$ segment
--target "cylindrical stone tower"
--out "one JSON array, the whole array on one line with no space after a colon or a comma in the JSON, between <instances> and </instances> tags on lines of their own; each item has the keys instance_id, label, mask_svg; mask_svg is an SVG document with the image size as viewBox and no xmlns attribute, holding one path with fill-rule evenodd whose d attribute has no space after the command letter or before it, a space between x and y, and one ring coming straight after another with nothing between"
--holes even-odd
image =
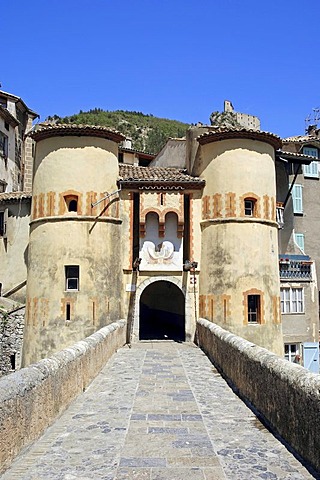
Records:
<instances>
[{"instance_id":1,"label":"cylindrical stone tower","mask_svg":"<svg viewBox=\"0 0 320 480\"><path fill-rule=\"evenodd\" d=\"M243 337L280 355L283 355L282 333L280 317L278 254L276 213L275 150L281 147L280 138L266 132L243 130L216 129L198 137L200 146L194 167L194 173L205 179L206 183L202 199L202 209L201 270L199 284L200 315Z\"/></svg>"},{"instance_id":2,"label":"cylindrical stone tower","mask_svg":"<svg viewBox=\"0 0 320 480\"><path fill-rule=\"evenodd\" d=\"M100 328L121 317L120 295L122 284L120 253L121 243L118 194L114 195L94 206L95 202L117 191L118 167L118 142L123 139L122 135L103 127L68 125L47 125L39 128L30 135L36 142L33 188L32 211L28 257L27 302L23 355L23 366L27 365L60 350L89 335Z\"/></svg>"}]
</instances>

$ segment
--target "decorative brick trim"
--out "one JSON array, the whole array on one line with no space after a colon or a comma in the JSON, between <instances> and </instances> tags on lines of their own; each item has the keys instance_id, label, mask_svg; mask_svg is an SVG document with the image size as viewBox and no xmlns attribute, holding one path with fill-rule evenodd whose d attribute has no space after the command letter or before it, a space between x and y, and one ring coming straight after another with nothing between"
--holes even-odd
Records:
<instances>
[{"instance_id":1,"label":"decorative brick trim","mask_svg":"<svg viewBox=\"0 0 320 480\"><path fill-rule=\"evenodd\" d=\"M165 236L165 223L163 222L159 222L158 229L158 233L160 238L164 238Z\"/></svg>"},{"instance_id":2,"label":"decorative brick trim","mask_svg":"<svg viewBox=\"0 0 320 480\"><path fill-rule=\"evenodd\" d=\"M211 197L209 196L204 196L202 199L202 219L206 219L210 218L211 215L210 204Z\"/></svg>"},{"instance_id":3,"label":"decorative brick trim","mask_svg":"<svg viewBox=\"0 0 320 480\"><path fill-rule=\"evenodd\" d=\"M33 195L32 200L32 220L37 219L37 211L38 213L37 200L38 200L37 195Z\"/></svg>"},{"instance_id":4,"label":"decorative brick trim","mask_svg":"<svg viewBox=\"0 0 320 480\"><path fill-rule=\"evenodd\" d=\"M211 321L214 321L216 313L216 302L215 295L207 295L208 312L208 316Z\"/></svg>"},{"instance_id":5,"label":"decorative brick trim","mask_svg":"<svg viewBox=\"0 0 320 480\"><path fill-rule=\"evenodd\" d=\"M217 193L212 196L213 202L213 217L215 218L222 217L222 195L218 193Z\"/></svg>"},{"instance_id":6,"label":"decorative brick trim","mask_svg":"<svg viewBox=\"0 0 320 480\"><path fill-rule=\"evenodd\" d=\"M45 195L42 193L40 193L38 197L38 218L44 217L44 203Z\"/></svg>"},{"instance_id":7,"label":"decorative brick trim","mask_svg":"<svg viewBox=\"0 0 320 480\"><path fill-rule=\"evenodd\" d=\"M149 207L151 208L147 208L142 211L140 209L140 223L145 223L146 221L146 217L148 213L154 213L158 215L159 220L160 222L161 217L161 213L160 209L159 209L155 207Z\"/></svg>"},{"instance_id":8,"label":"decorative brick trim","mask_svg":"<svg viewBox=\"0 0 320 480\"><path fill-rule=\"evenodd\" d=\"M274 197L271 197L271 220L276 221L276 202Z\"/></svg>"},{"instance_id":9,"label":"decorative brick trim","mask_svg":"<svg viewBox=\"0 0 320 480\"><path fill-rule=\"evenodd\" d=\"M229 192L225 194L225 212L226 217L235 217L236 215L236 194L232 192Z\"/></svg>"},{"instance_id":10,"label":"decorative brick trim","mask_svg":"<svg viewBox=\"0 0 320 480\"><path fill-rule=\"evenodd\" d=\"M48 216L54 216L55 214L55 192L51 191L47 193L47 197L46 206L47 207L46 214Z\"/></svg>"},{"instance_id":11,"label":"decorative brick trim","mask_svg":"<svg viewBox=\"0 0 320 480\"><path fill-rule=\"evenodd\" d=\"M274 296L272 297L273 311L273 322L277 324L280 324L281 322L280 303L280 296Z\"/></svg>"},{"instance_id":12,"label":"decorative brick trim","mask_svg":"<svg viewBox=\"0 0 320 480\"><path fill-rule=\"evenodd\" d=\"M190 201L189 209L190 213L190 222L189 229L190 227L189 238L189 242L190 261L194 260L194 212L194 200L192 192L189 197Z\"/></svg>"},{"instance_id":13,"label":"decorative brick trim","mask_svg":"<svg viewBox=\"0 0 320 480\"><path fill-rule=\"evenodd\" d=\"M264 195L263 197L264 213L264 218L269 219L271 218L270 213L270 199L268 195Z\"/></svg>"},{"instance_id":14,"label":"decorative brick trim","mask_svg":"<svg viewBox=\"0 0 320 480\"><path fill-rule=\"evenodd\" d=\"M97 306L98 302L97 301L97 297L91 297L89 303L89 309L91 309L92 319L92 324L95 325L96 325L97 321Z\"/></svg>"},{"instance_id":15,"label":"decorative brick trim","mask_svg":"<svg viewBox=\"0 0 320 480\"><path fill-rule=\"evenodd\" d=\"M260 297L260 318L258 322L257 323L261 324L265 324L264 300L264 293L260 290L254 288L247 291L243 292L243 298L244 314L243 323L244 325L248 325L248 296L251 295L259 295Z\"/></svg>"},{"instance_id":16,"label":"decorative brick trim","mask_svg":"<svg viewBox=\"0 0 320 480\"><path fill-rule=\"evenodd\" d=\"M221 300L223 316L223 320L226 324L227 323L231 316L231 308L230 310L231 302L231 295L222 294L221 296Z\"/></svg>"},{"instance_id":17,"label":"decorative brick trim","mask_svg":"<svg viewBox=\"0 0 320 480\"><path fill-rule=\"evenodd\" d=\"M106 217L108 216L108 212L109 206L111 202L110 202L109 198L104 198L104 197L109 194L106 192L100 193L100 196L99 200L103 200L99 205L99 206L101 210L100 215Z\"/></svg>"},{"instance_id":18,"label":"decorative brick trim","mask_svg":"<svg viewBox=\"0 0 320 480\"><path fill-rule=\"evenodd\" d=\"M91 191L86 193L86 215L90 216L95 214L92 206L91 205L97 201L97 193L93 191Z\"/></svg>"},{"instance_id":19,"label":"decorative brick trim","mask_svg":"<svg viewBox=\"0 0 320 480\"><path fill-rule=\"evenodd\" d=\"M133 226L134 214L133 210L134 204L134 196L133 192L130 192L129 195L129 261L128 270L132 270L133 260ZM140 236L144 236L145 234L145 229L144 231L144 235L141 235L141 230L140 232ZM140 225L140 230L141 228L141 223Z\"/></svg>"},{"instance_id":20,"label":"decorative brick trim","mask_svg":"<svg viewBox=\"0 0 320 480\"><path fill-rule=\"evenodd\" d=\"M48 320L49 306L49 300L45 298L41 298L40 300L41 304L40 309L40 314L42 321L42 325L43 327L46 326L47 318Z\"/></svg>"},{"instance_id":21,"label":"decorative brick trim","mask_svg":"<svg viewBox=\"0 0 320 480\"><path fill-rule=\"evenodd\" d=\"M207 317L207 295L200 295L199 298L199 316L202 317Z\"/></svg>"},{"instance_id":22,"label":"decorative brick trim","mask_svg":"<svg viewBox=\"0 0 320 480\"><path fill-rule=\"evenodd\" d=\"M38 314L38 298L34 297L36 298L33 298L32 315L32 324L35 328L37 326Z\"/></svg>"},{"instance_id":23,"label":"decorative brick trim","mask_svg":"<svg viewBox=\"0 0 320 480\"><path fill-rule=\"evenodd\" d=\"M183 238L184 230L184 223L178 223L177 226L177 237L179 238Z\"/></svg>"}]
</instances>

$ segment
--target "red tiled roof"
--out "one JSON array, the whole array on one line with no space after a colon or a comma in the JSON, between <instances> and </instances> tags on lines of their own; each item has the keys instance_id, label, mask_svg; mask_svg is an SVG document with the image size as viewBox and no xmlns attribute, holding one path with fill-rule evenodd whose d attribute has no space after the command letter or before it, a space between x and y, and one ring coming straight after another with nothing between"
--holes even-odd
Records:
<instances>
[{"instance_id":1,"label":"red tiled roof","mask_svg":"<svg viewBox=\"0 0 320 480\"><path fill-rule=\"evenodd\" d=\"M317 136L303 135L300 135L296 136L288 137L282 140L284 144L285 143L302 143L315 142L319 143L320 142L320 138L316 137Z\"/></svg>"},{"instance_id":2,"label":"red tiled roof","mask_svg":"<svg viewBox=\"0 0 320 480\"><path fill-rule=\"evenodd\" d=\"M135 154L137 154L142 158L150 159L151 160L155 158L157 154L153 154L148 152L143 152L135 149L119 146L119 152L125 152Z\"/></svg>"},{"instance_id":3,"label":"red tiled roof","mask_svg":"<svg viewBox=\"0 0 320 480\"><path fill-rule=\"evenodd\" d=\"M206 182L198 177L194 177L188 174L185 169L154 167L147 167L135 166L124 164L119 164L120 183L125 187L138 187L142 186L145 188L156 188L169 187L176 188L174 187L187 188L203 188Z\"/></svg>"},{"instance_id":4,"label":"red tiled roof","mask_svg":"<svg viewBox=\"0 0 320 480\"><path fill-rule=\"evenodd\" d=\"M276 152L276 156L278 157L282 157L294 162L296 160L303 163L304 159L307 163L310 163L315 160L317 160L317 157L312 156L304 154L294 152L290 152L282 150L277 150Z\"/></svg>"},{"instance_id":5,"label":"red tiled roof","mask_svg":"<svg viewBox=\"0 0 320 480\"><path fill-rule=\"evenodd\" d=\"M117 131L103 126L85 125L67 124L40 124L35 126L28 134L32 138L37 141L48 138L56 136L88 136L99 137L114 141L119 143L125 139L124 135Z\"/></svg>"},{"instance_id":6,"label":"red tiled roof","mask_svg":"<svg viewBox=\"0 0 320 480\"><path fill-rule=\"evenodd\" d=\"M281 148L282 144L281 138L272 133L263 131L244 128L222 127L210 127L213 128L209 131L204 133L197 138L198 141L201 145L217 141L225 140L230 139L249 139L261 141L269 144L276 149Z\"/></svg>"},{"instance_id":7,"label":"red tiled roof","mask_svg":"<svg viewBox=\"0 0 320 480\"><path fill-rule=\"evenodd\" d=\"M0 193L0 202L13 201L24 200L28 200L32 198L32 197L31 193L27 192L20 191L18 192L10 192Z\"/></svg>"}]
</instances>

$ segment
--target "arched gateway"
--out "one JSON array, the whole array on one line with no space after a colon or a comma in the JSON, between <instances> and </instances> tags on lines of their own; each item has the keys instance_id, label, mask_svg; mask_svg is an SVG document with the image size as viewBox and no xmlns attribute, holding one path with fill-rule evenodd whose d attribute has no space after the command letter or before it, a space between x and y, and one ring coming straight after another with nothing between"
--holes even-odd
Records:
<instances>
[{"instance_id":1,"label":"arched gateway","mask_svg":"<svg viewBox=\"0 0 320 480\"><path fill-rule=\"evenodd\" d=\"M185 283L176 277L161 275L147 278L138 286L136 291L132 337L133 341L148 339L163 339L167 338L182 341L193 341L195 329L194 306L194 301L193 294L188 293Z\"/></svg>"},{"instance_id":2,"label":"arched gateway","mask_svg":"<svg viewBox=\"0 0 320 480\"><path fill-rule=\"evenodd\" d=\"M178 341L185 341L185 299L181 290L175 284L164 280L160 280L152 283L145 288L140 298L139 340L162 339L170 339Z\"/></svg>"}]
</instances>

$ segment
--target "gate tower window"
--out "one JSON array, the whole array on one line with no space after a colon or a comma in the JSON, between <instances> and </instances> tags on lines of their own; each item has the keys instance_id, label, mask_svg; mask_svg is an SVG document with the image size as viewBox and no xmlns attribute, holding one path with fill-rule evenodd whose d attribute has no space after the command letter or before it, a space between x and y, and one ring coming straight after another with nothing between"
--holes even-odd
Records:
<instances>
[{"instance_id":1,"label":"gate tower window","mask_svg":"<svg viewBox=\"0 0 320 480\"><path fill-rule=\"evenodd\" d=\"M248 323L260 323L261 314L260 313L260 295L248 295Z\"/></svg>"},{"instance_id":2,"label":"gate tower window","mask_svg":"<svg viewBox=\"0 0 320 480\"><path fill-rule=\"evenodd\" d=\"M79 289L79 266L77 265L73 265L71 266L65 266L65 273L66 287L65 285L66 291L78 291Z\"/></svg>"}]
</instances>

